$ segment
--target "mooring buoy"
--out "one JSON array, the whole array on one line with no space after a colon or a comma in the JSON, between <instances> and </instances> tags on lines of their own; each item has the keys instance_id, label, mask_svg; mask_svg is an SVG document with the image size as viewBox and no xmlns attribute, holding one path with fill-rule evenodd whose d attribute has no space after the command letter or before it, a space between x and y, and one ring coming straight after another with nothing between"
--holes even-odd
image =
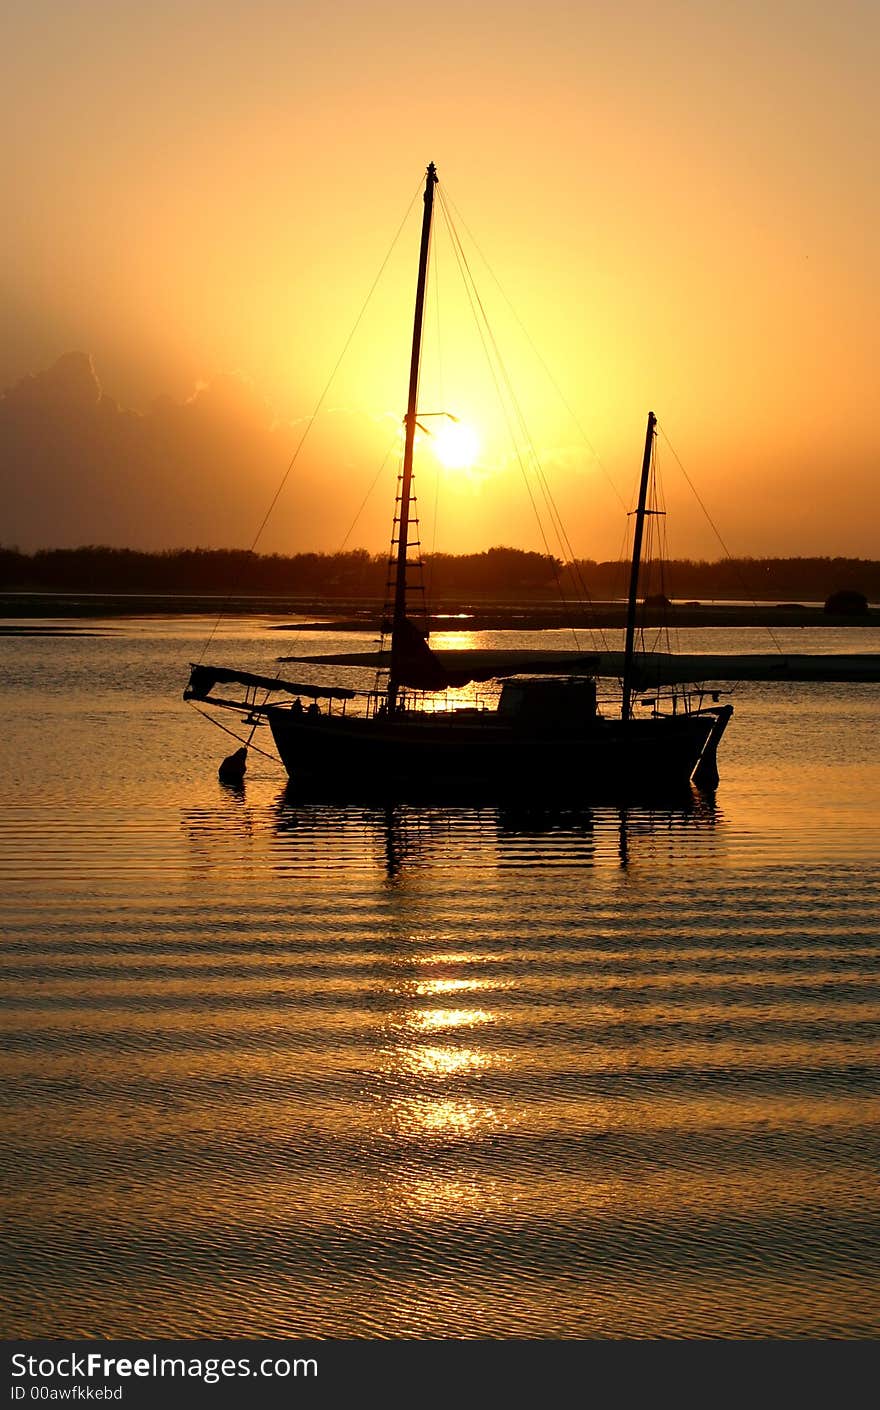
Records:
<instances>
[{"instance_id":1,"label":"mooring buoy","mask_svg":"<svg viewBox=\"0 0 880 1410\"><path fill-rule=\"evenodd\" d=\"M218 771L218 776L221 782L231 784L240 784L243 780L247 766L247 747L243 746L223 760Z\"/></svg>"}]
</instances>

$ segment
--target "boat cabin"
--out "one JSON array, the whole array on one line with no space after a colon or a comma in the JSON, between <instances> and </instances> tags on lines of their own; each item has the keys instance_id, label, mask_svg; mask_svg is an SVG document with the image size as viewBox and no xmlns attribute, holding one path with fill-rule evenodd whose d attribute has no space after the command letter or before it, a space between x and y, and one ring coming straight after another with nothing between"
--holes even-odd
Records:
<instances>
[{"instance_id":1,"label":"boat cabin","mask_svg":"<svg viewBox=\"0 0 880 1410\"><path fill-rule=\"evenodd\" d=\"M507 680L503 682L497 710L503 718L530 725L544 725L563 728L581 726L585 720L594 719L597 714L597 689L595 680L588 677L568 678L539 678Z\"/></svg>"}]
</instances>

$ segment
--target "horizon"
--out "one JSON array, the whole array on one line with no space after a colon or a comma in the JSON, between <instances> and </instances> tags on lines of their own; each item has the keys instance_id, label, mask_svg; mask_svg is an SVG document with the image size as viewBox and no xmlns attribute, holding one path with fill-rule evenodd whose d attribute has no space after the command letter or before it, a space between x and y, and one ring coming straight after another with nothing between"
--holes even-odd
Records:
<instances>
[{"instance_id":1,"label":"horizon","mask_svg":"<svg viewBox=\"0 0 880 1410\"><path fill-rule=\"evenodd\" d=\"M364 556L372 563L388 562L388 549L372 549L359 543L340 550L302 549L289 553L246 548L234 545L177 545L156 549L141 549L131 546L95 542L66 545L44 545L32 550L24 550L18 545L0 541L0 554L28 558L57 554L72 555L93 553L99 555L131 555L149 557L183 557L189 555L243 556L294 561L298 558L316 558L339 559ZM872 568L880 567L880 557L821 553L817 554L769 554L706 558L681 556L662 560L666 566L685 565L710 569L730 563L781 564L857 564ZM523 549L511 544L497 543L459 553L442 550L426 551L422 556L425 562L440 558L465 559L505 553L552 558L564 567L585 564L606 568L629 563L629 557L561 559L532 549Z\"/></svg>"}]
</instances>

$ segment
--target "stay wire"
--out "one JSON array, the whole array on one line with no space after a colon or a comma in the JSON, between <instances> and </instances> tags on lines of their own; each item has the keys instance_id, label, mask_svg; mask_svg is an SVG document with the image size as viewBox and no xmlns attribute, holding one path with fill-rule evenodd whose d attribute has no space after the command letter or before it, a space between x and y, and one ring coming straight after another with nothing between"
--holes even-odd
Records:
<instances>
[{"instance_id":1,"label":"stay wire","mask_svg":"<svg viewBox=\"0 0 880 1410\"><path fill-rule=\"evenodd\" d=\"M543 474L543 470L504 362L494 333L459 236L453 222L448 217L448 227L460 257L463 274L473 291L485 329L491 344L497 366L504 381L511 409L519 426L519 431L542 491L550 522L564 554L566 548L562 524Z\"/></svg>"},{"instance_id":2,"label":"stay wire","mask_svg":"<svg viewBox=\"0 0 880 1410\"><path fill-rule=\"evenodd\" d=\"M757 608L757 603L752 593L750 585L746 583L736 560L734 559L697 490L693 484L665 429L657 424L686 482L694 496L719 543L727 560L733 567L741 587L753 606ZM766 626L765 629L779 654L784 654L784 649L770 626Z\"/></svg>"},{"instance_id":3,"label":"stay wire","mask_svg":"<svg viewBox=\"0 0 880 1410\"><path fill-rule=\"evenodd\" d=\"M444 207L444 215L481 339L508 429L513 449L519 465L547 556L551 560L557 589L577 650L581 650L577 632L571 621L571 607L566 597L554 553L551 549L529 481L526 465L520 450L520 445L510 420L511 413L519 424L519 433L529 454L529 459L544 498L550 522L559 540L564 557L566 550L564 544L565 534L526 423L513 388L460 240L448 211ZM499 372L508 396L506 401L499 381ZM491 345L491 353L486 338ZM573 557L569 546L569 556Z\"/></svg>"},{"instance_id":4,"label":"stay wire","mask_svg":"<svg viewBox=\"0 0 880 1410\"><path fill-rule=\"evenodd\" d=\"M666 505L659 463L659 439L654 435L652 447L651 470L651 507L655 511L652 520L651 553L650 562L656 563L658 574L657 590L663 599L667 598L667 577L668 547ZM672 651L672 640L671 625L675 622L670 609L661 604L662 618L658 626L656 642L663 642L668 653Z\"/></svg>"},{"instance_id":5,"label":"stay wire","mask_svg":"<svg viewBox=\"0 0 880 1410\"><path fill-rule=\"evenodd\" d=\"M345 551L346 546L356 527L364 510L374 491L384 471L393 450L398 443L399 433L395 430L395 435L388 447L379 468L370 485L337 551L340 554Z\"/></svg>"},{"instance_id":6,"label":"stay wire","mask_svg":"<svg viewBox=\"0 0 880 1410\"><path fill-rule=\"evenodd\" d=\"M446 198L468 236L544 371L581 436L591 455L601 471L622 508L626 511L626 503L611 475L557 381L549 365L529 333L516 308L504 289L487 258L448 192L448 187Z\"/></svg>"},{"instance_id":7,"label":"stay wire","mask_svg":"<svg viewBox=\"0 0 880 1410\"><path fill-rule=\"evenodd\" d=\"M253 728L246 742L233 730L197 706L193 705L193 709L209 722L233 737L248 748L253 748L255 752L270 760L273 764L278 765L279 761L276 757L263 750L258 746L252 744Z\"/></svg>"},{"instance_id":8,"label":"stay wire","mask_svg":"<svg viewBox=\"0 0 880 1410\"><path fill-rule=\"evenodd\" d=\"M570 606L563 589L559 573L555 565L555 556L550 549L530 486L516 437L511 429L506 403L500 389L495 369L474 304L475 299L493 350L495 361L504 381L511 408L519 424L520 433L528 449L532 465L540 486L550 520L563 552L568 558L583 600L592 611L592 602L544 472L510 379L455 226L441 191L441 205L474 315L496 386L511 438L547 554L553 561L557 590L566 615L570 617ZM595 626L606 650L607 645L602 628ZM575 628L570 625L577 649L581 649Z\"/></svg>"},{"instance_id":9,"label":"stay wire","mask_svg":"<svg viewBox=\"0 0 880 1410\"><path fill-rule=\"evenodd\" d=\"M376 487L385 469L391 454L398 442L399 435L396 430L394 436L387 449L380 465L351 523L336 552L341 555L345 550L346 546L358 523L362 514ZM290 641L291 646L297 646L302 637L302 628L298 627L293 631ZM289 656L279 658L280 662L291 659ZM265 704L271 692L267 692Z\"/></svg>"},{"instance_id":10,"label":"stay wire","mask_svg":"<svg viewBox=\"0 0 880 1410\"><path fill-rule=\"evenodd\" d=\"M327 381L309 418L298 443L251 544L249 552L253 553L262 535L334 381L341 365L356 334L369 304L394 250L422 187L421 178L397 230ZM200 665L219 628L232 594L230 593L225 600L199 658Z\"/></svg>"},{"instance_id":11,"label":"stay wire","mask_svg":"<svg viewBox=\"0 0 880 1410\"><path fill-rule=\"evenodd\" d=\"M509 411L499 379L498 374L475 301L476 293L468 282L463 255L458 246L447 210L441 198L440 207L446 221L456 259L486 359L493 379L516 459L518 463L546 553L554 565L554 574L563 604L567 608L555 565L556 561L549 544L537 506L517 439L510 421Z\"/></svg>"},{"instance_id":12,"label":"stay wire","mask_svg":"<svg viewBox=\"0 0 880 1410\"><path fill-rule=\"evenodd\" d=\"M433 276L434 302L436 329L438 386L439 394L438 406L445 408L445 394L443 368L443 355L439 287L440 281L439 242L435 240L431 244L431 272ZM427 574L427 583L426 606L433 604L434 564L438 534L440 489L442 477L438 466L435 476L435 487L430 558L430 564Z\"/></svg>"},{"instance_id":13,"label":"stay wire","mask_svg":"<svg viewBox=\"0 0 880 1410\"><path fill-rule=\"evenodd\" d=\"M510 399L520 425L521 432L529 450L533 466L540 484L550 520L559 541L563 556L567 555L575 581L583 602L592 610L592 601L581 572L579 564L569 539L542 465L499 350L475 282L454 224L448 216L450 228L461 250L463 260L476 295L500 367L504 377ZM560 587L560 596L565 600ZM601 629L596 629L602 637Z\"/></svg>"},{"instance_id":14,"label":"stay wire","mask_svg":"<svg viewBox=\"0 0 880 1410\"><path fill-rule=\"evenodd\" d=\"M422 187L421 177L419 182L351 329L327 381L310 416L307 420L304 430L253 539L249 551L253 553L266 527L300 454L361 323L367 308L394 250ZM201 652L199 664L203 662L225 616L232 594L228 593L223 603ZM259 753L266 754L251 742L260 720L255 719L245 744L246 749L255 748ZM214 723L236 738L240 737L216 720L206 715ZM266 705L272 692L267 688L260 710ZM276 679L280 678L280 670L276 675Z\"/></svg>"}]
</instances>

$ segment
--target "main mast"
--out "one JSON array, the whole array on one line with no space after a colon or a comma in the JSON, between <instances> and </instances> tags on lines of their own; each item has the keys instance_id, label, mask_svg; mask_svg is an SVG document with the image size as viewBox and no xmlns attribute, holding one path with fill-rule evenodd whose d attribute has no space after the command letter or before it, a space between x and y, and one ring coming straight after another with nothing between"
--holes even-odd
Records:
<instances>
[{"instance_id":1,"label":"main mast","mask_svg":"<svg viewBox=\"0 0 880 1410\"><path fill-rule=\"evenodd\" d=\"M417 410L422 332L433 207L434 188L439 179L433 162L427 167L414 320L402 474L399 500L396 568L391 640L391 666L387 691L387 705L390 713L395 707L398 688L398 670L397 659L406 618L408 534Z\"/></svg>"},{"instance_id":2,"label":"main mast","mask_svg":"<svg viewBox=\"0 0 880 1410\"><path fill-rule=\"evenodd\" d=\"M629 590L624 656L622 709L621 716L624 722L631 718L632 681L635 633L640 565L652 451L657 417L649 411L648 418L636 516Z\"/></svg>"}]
</instances>

